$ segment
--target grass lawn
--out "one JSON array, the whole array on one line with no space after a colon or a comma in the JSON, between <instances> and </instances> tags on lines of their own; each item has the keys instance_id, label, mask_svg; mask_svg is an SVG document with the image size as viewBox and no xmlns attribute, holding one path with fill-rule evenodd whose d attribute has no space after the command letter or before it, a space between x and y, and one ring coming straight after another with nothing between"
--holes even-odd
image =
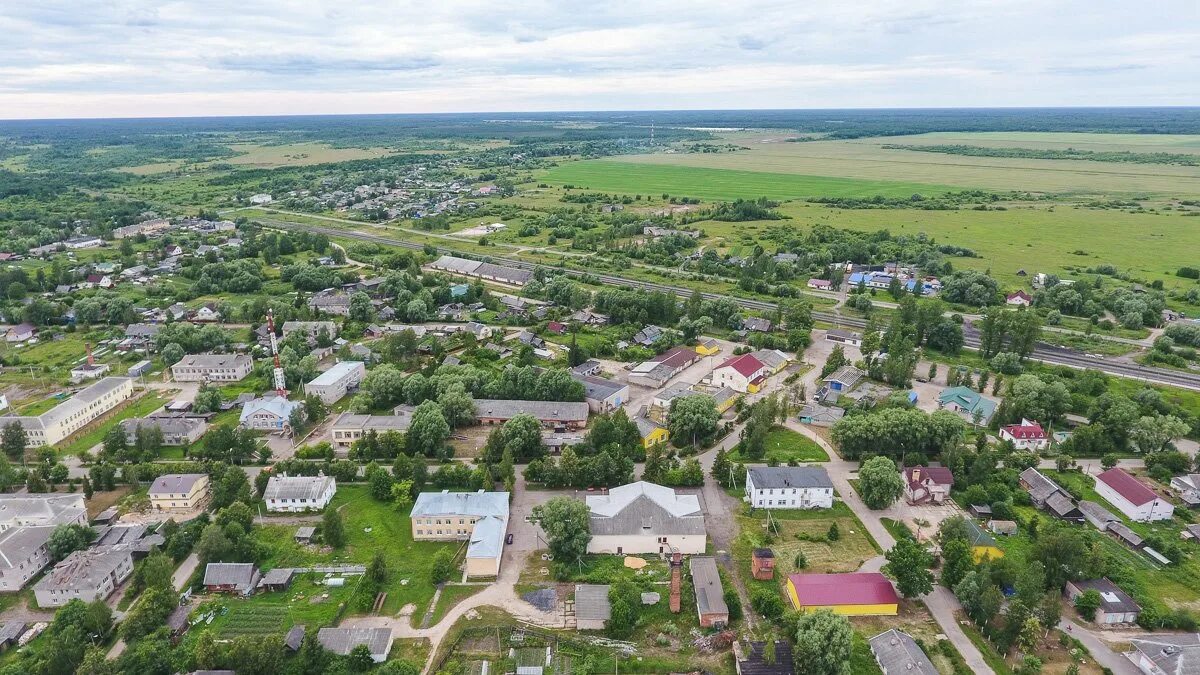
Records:
<instances>
[{"instance_id":1,"label":"grass lawn","mask_svg":"<svg viewBox=\"0 0 1200 675\"><path fill-rule=\"evenodd\" d=\"M94 446L103 442L105 436L113 426L126 419L145 416L161 407L168 401L156 392L149 392L114 413L110 414L102 419L99 424L94 423L89 425L82 434L77 434L68 444L58 446L57 450L60 455L78 455L84 451L88 451Z\"/></svg>"},{"instance_id":2,"label":"grass lawn","mask_svg":"<svg viewBox=\"0 0 1200 675\"><path fill-rule=\"evenodd\" d=\"M434 608L430 625L437 625L449 610L464 600L483 590L487 586L483 584L475 584L473 585L446 585L443 589Z\"/></svg>"},{"instance_id":3,"label":"grass lawn","mask_svg":"<svg viewBox=\"0 0 1200 675\"><path fill-rule=\"evenodd\" d=\"M777 427L770 431L766 440L766 454L761 460L751 460L742 455L739 444L731 454L730 460L734 462L761 461L774 461L784 465L793 462L824 462L829 460L828 455L824 449L814 441L799 433L783 427Z\"/></svg>"},{"instance_id":4,"label":"grass lawn","mask_svg":"<svg viewBox=\"0 0 1200 675\"><path fill-rule=\"evenodd\" d=\"M871 651L868 639L874 635L866 635L856 630L852 635L850 663L850 672L856 675L882 675L882 672Z\"/></svg>"},{"instance_id":5,"label":"grass lawn","mask_svg":"<svg viewBox=\"0 0 1200 675\"><path fill-rule=\"evenodd\" d=\"M383 551L388 563L389 576L384 588L387 598L381 613L393 615L406 605L413 604L417 613L427 608L435 590L429 579L434 553L442 549L458 550L462 543L417 542L413 540L408 512L397 511L393 506L374 500L365 485L342 485L328 508L339 508L344 520L347 544L342 550L324 553L313 547L301 546L293 540L296 525L266 525L256 528L258 539L267 551L262 567L268 569L284 566L302 566L326 563L352 563L369 564L376 550ZM373 598L363 598L357 606L349 608L350 613L362 613L368 611Z\"/></svg>"}]
</instances>

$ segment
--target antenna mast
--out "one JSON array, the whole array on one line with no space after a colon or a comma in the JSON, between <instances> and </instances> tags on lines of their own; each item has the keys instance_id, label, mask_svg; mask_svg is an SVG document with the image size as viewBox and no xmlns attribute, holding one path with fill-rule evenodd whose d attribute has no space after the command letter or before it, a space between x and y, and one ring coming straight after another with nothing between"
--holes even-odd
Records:
<instances>
[{"instance_id":1,"label":"antenna mast","mask_svg":"<svg viewBox=\"0 0 1200 675\"><path fill-rule=\"evenodd\" d=\"M267 317L267 322L269 331L270 345L274 363L273 372L274 383L277 394L285 399L287 395L285 374L280 361L278 350L278 346L273 317L273 311L268 308Z\"/></svg>"}]
</instances>

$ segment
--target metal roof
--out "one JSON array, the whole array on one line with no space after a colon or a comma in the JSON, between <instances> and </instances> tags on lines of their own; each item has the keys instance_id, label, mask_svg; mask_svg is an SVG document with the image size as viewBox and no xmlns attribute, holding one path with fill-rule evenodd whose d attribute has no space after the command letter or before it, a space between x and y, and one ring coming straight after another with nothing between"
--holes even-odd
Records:
<instances>
[{"instance_id":1,"label":"metal roof","mask_svg":"<svg viewBox=\"0 0 1200 675\"><path fill-rule=\"evenodd\" d=\"M390 628L321 628L318 632L317 639L324 648L336 654L346 656L358 645L367 645L373 656L386 656L390 650L392 639L392 632Z\"/></svg>"},{"instance_id":2,"label":"metal roof","mask_svg":"<svg viewBox=\"0 0 1200 675\"><path fill-rule=\"evenodd\" d=\"M575 589L575 614L577 619L588 620L600 620L607 621L611 616L611 604L609 598L610 585L576 584Z\"/></svg>"},{"instance_id":3,"label":"metal roof","mask_svg":"<svg viewBox=\"0 0 1200 675\"><path fill-rule=\"evenodd\" d=\"M856 572L836 574L791 574L788 578L802 606L872 605L898 603L898 597L890 581L878 572Z\"/></svg>"},{"instance_id":4,"label":"metal roof","mask_svg":"<svg viewBox=\"0 0 1200 675\"><path fill-rule=\"evenodd\" d=\"M763 489L798 488L832 488L833 485L826 470L822 467L753 467L747 469L747 473L756 488Z\"/></svg>"},{"instance_id":5,"label":"metal roof","mask_svg":"<svg viewBox=\"0 0 1200 675\"><path fill-rule=\"evenodd\" d=\"M453 515L493 516L507 518L509 513L509 492L455 492L443 491L441 492L423 492L418 495L411 512L411 517L426 516Z\"/></svg>"},{"instance_id":6,"label":"metal roof","mask_svg":"<svg viewBox=\"0 0 1200 675\"><path fill-rule=\"evenodd\" d=\"M519 414L529 414L541 421L576 422L586 421L588 417L588 407L586 402L566 402L498 399L475 399L474 403L477 416L481 418L510 419Z\"/></svg>"},{"instance_id":7,"label":"metal roof","mask_svg":"<svg viewBox=\"0 0 1200 675\"><path fill-rule=\"evenodd\" d=\"M212 585L223 586L231 585L241 589L253 587L255 579L258 573L253 563L209 563L206 567L203 581L203 585L208 586Z\"/></svg>"},{"instance_id":8,"label":"metal roof","mask_svg":"<svg viewBox=\"0 0 1200 675\"><path fill-rule=\"evenodd\" d=\"M207 474L164 474L154 481L148 491L149 496L163 494L189 494L197 482L208 477Z\"/></svg>"},{"instance_id":9,"label":"metal roof","mask_svg":"<svg viewBox=\"0 0 1200 675\"><path fill-rule=\"evenodd\" d=\"M705 556L690 558L690 570L699 614L723 614L728 615L728 607L725 602L721 580L714 558Z\"/></svg>"},{"instance_id":10,"label":"metal roof","mask_svg":"<svg viewBox=\"0 0 1200 675\"><path fill-rule=\"evenodd\" d=\"M678 495L672 489L645 482L638 482L612 489L608 495L588 495L586 502L591 512L589 525L592 535L662 535L707 534L697 497L693 495Z\"/></svg>"},{"instance_id":11,"label":"metal roof","mask_svg":"<svg viewBox=\"0 0 1200 675\"><path fill-rule=\"evenodd\" d=\"M132 564L130 551L126 549L118 550L110 548L75 551L60 562L36 584L35 590L68 591L72 590L89 591L97 588L102 581L112 576L113 572L124 563Z\"/></svg>"},{"instance_id":12,"label":"metal roof","mask_svg":"<svg viewBox=\"0 0 1200 675\"><path fill-rule=\"evenodd\" d=\"M1081 591L1096 590L1101 596L1101 609L1107 612L1119 613L1140 612L1140 607L1128 594L1107 578L1073 581L1069 582Z\"/></svg>"},{"instance_id":13,"label":"metal roof","mask_svg":"<svg viewBox=\"0 0 1200 675\"><path fill-rule=\"evenodd\" d=\"M365 371L365 367L363 363L359 361L343 361L335 364L330 368L320 374L314 379L307 383L308 386L328 386L336 384L344 377L358 371Z\"/></svg>"},{"instance_id":14,"label":"metal roof","mask_svg":"<svg viewBox=\"0 0 1200 675\"><path fill-rule=\"evenodd\" d=\"M917 643L907 634L894 628L873 637L869 641L870 648L881 668L886 673L911 673L923 675L937 675L938 671Z\"/></svg>"},{"instance_id":15,"label":"metal roof","mask_svg":"<svg viewBox=\"0 0 1200 675\"><path fill-rule=\"evenodd\" d=\"M277 475L270 478L263 496L264 500L283 499L307 499L316 500L332 486L336 491L336 480L330 476L297 476Z\"/></svg>"}]
</instances>

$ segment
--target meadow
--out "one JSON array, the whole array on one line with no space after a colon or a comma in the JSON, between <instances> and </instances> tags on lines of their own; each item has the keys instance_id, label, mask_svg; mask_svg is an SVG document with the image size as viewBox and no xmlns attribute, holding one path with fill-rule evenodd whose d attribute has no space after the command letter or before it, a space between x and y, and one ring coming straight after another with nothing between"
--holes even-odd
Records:
<instances>
[{"instance_id":1,"label":"meadow","mask_svg":"<svg viewBox=\"0 0 1200 675\"><path fill-rule=\"evenodd\" d=\"M620 157L619 163L726 170L775 175L794 174L811 181L819 177L850 179L868 182L892 182L898 177L914 184L953 186L960 188L1071 194L1147 194L1185 196L1200 196L1200 167L1157 165L1136 165L1108 162L961 156L883 148L887 145L922 145L951 144L1060 149L1066 147L1099 151L1110 150L1137 152L1196 152L1200 146L1200 138L1189 136L1116 135L1100 134L1051 134L1011 132L986 134L946 133L803 142L786 142L787 134L760 132L743 132L724 135L722 141L742 146L745 150L723 153L659 153ZM692 194L685 190L676 191L680 194Z\"/></svg>"}]
</instances>

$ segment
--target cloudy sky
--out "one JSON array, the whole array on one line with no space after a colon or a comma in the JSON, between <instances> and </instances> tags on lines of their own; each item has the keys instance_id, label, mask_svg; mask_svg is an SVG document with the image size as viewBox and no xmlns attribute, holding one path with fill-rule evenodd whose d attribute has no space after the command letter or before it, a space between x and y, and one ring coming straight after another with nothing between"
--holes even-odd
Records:
<instances>
[{"instance_id":1,"label":"cloudy sky","mask_svg":"<svg viewBox=\"0 0 1200 675\"><path fill-rule=\"evenodd\" d=\"M558 110L1001 106L1200 105L1200 3L1195 0L727 0L589 0L497 2L489 0L4 0L0 2L0 118L26 118Z\"/></svg>"}]
</instances>

